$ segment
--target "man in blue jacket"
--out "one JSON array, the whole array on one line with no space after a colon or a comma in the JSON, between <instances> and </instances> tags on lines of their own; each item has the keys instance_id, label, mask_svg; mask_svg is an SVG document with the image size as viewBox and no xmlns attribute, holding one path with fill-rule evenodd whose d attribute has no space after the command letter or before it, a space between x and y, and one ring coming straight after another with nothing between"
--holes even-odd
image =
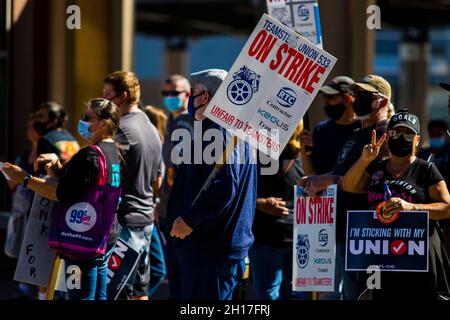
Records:
<instances>
[{"instance_id":1,"label":"man in blue jacket","mask_svg":"<svg viewBox=\"0 0 450 320\"><path fill-rule=\"evenodd\" d=\"M212 181L209 187L194 201L203 185L214 168L214 164L206 164L203 158L200 164L189 163L181 164L178 169L168 206L168 216L172 226L171 234L174 238L174 249L180 263L182 299L187 300L199 299L230 300L234 289L245 270L245 258L253 242L252 225L254 216L256 199L257 170L254 149L242 141L238 141L229 159ZM211 69L192 74L190 79L193 86L188 108L190 113L201 127L201 131L194 132L195 140L200 139L207 130L216 130L222 138L222 150L233 140L233 136L223 128L206 118L203 114L212 98L228 73L223 70ZM201 142L202 149L193 152L203 152L208 144ZM191 142L191 151L198 142L194 144L194 137ZM195 159L193 154L191 160Z\"/></svg>"}]
</instances>

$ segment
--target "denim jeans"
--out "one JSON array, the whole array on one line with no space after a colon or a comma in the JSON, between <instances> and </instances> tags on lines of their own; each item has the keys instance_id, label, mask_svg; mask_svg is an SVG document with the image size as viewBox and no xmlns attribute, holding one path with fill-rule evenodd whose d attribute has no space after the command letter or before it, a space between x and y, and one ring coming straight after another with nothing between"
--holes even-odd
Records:
<instances>
[{"instance_id":1,"label":"denim jeans","mask_svg":"<svg viewBox=\"0 0 450 320\"><path fill-rule=\"evenodd\" d=\"M292 263L293 255L292 248L281 248L262 245L254 244L249 252L250 267L253 283L257 295L257 299L262 300L280 300L304 298L307 297L302 293L292 292Z\"/></svg>"},{"instance_id":2,"label":"denim jeans","mask_svg":"<svg viewBox=\"0 0 450 320\"><path fill-rule=\"evenodd\" d=\"M166 267L164 254L163 245L161 238L159 234L159 227L155 224L152 234L150 248L150 281L148 295L150 298L158 288L164 279L166 275Z\"/></svg>"},{"instance_id":3,"label":"denim jeans","mask_svg":"<svg viewBox=\"0 0 450 320\"><path fill-rule=\"evenodd\" d=\"M245 260L225 259L214 255L198 253L182 253L177 255L180 261L181 273L181 278L182 300L231 300L235 288L238 282L242 277L246 267Z\"/></svg>"},{"instance_id":4,"label":"denim jeans","mask_svg":"<svg viewBox=\"0 0 450 320\"><path fill-rule=\"evenodd\" d=\"M77 261L65 258L66 271L71 266L78 266L80 272L79 275L81 276L80 283L80 287L77 289L76 287L72 288L68 287L66 298L68 300L107 300L107 275L108 261L114 250L114 247L103 256L93 260L81 261ZM68 279L72 276L66 272L66 284Z\"/></svg>"},{"instance_id":5,"label":"denim jeans","mask_svg":"<svg viewBox=\"0 0 450 320\"><path fill-rule=\"evenodd\" d=\"M131 300L135 297L147 296L148 294L150 279L150 250L152 234L154 224L144 227L131 227L122 225L123 230L129 234L140 248L141 256L135 269L131 274L120 296L122 298Z\"/></svg>"}]
</instances>

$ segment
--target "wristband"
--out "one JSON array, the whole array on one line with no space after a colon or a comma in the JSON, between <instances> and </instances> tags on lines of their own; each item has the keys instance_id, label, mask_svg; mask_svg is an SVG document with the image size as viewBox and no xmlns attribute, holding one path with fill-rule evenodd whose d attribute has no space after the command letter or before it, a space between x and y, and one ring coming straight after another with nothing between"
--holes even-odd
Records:
<instances>
[{"instance_id":1,"label":"wristband","mask_svg":"<svg viewBox=\"0 0 450 320\"><path fill-rule=\"evenodd\" d=\"M27 186L29 182L32 178L33 176L29 174L24 178L24 179L22 183L23 187L26 188L27 188Z\"/></svg>"}]
</instances>

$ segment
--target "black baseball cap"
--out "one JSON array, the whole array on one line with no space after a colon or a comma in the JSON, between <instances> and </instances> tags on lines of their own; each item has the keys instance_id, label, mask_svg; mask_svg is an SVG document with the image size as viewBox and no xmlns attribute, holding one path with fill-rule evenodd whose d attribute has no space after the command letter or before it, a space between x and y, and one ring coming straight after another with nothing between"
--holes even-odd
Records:
<instances>
[{"instance_id":1,"label":"black baseball cap","mask_svg":"<svg viewBox=\"0 0 450 320\"><path fill-rule=\"evenodd\" d=\"M353 92L350 88L351 85L355 83L353 79L349 77L345 76L338 76L334 78L330 81L330 82L324 85L319 91L326 94L331 95L335 95L343 93L348 93L352 94Z\"/></svg>"},{"instance_id":2,"label":"black baseball cap","mask_svg":"<svg viewBox=\"0 0 450 320\"><path fill-rule=\"evenodd\" d=\"M401 126L406 127L410 129L415 133L419 135L420 135L420 123L419 118L415 115L405 111L403 112L399 112L392 116L389 122L387 129L389 130Z\"/></svg>"},{"instance_id":3,"label":"black baseball cap","mask_svg":"<svg viewBox=\"0 0 450 320\"><path fill-rule=\"evenodd\" d=\"M439 83L439 86L444 89L448 91L450 91L450 84L448 83Z\"/></svg>"}]
</instances>

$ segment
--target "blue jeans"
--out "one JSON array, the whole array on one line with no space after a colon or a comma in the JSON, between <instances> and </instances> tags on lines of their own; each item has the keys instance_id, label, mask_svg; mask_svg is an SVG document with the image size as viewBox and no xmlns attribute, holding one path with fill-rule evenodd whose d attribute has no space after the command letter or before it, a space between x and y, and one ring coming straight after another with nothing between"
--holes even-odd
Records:
<instances>
[{"instance_id":1,"label":"blue jeans","mask_svg":"<svg viewBox=\"0 0 450 320\"><path fill-rule=\"evenodd\" d=\"M136 267L131 274L129 279L125 285L120 298L131 299L134 297L138 297L147 296L148 294L150 279L150 249L153 229L154 225L153 224L145 227L131 227L122 225L123 230L129 234L140 248L141 256Z\"/></svg>"},{"instance_id":2,"label":"blue jeans","mask_svg":"<svg viewBox=\"0 0 450 320\"><path fill-rule=\"evenodd\" d=\"M257 295L257 299L262 300L279 300L305 298L305 294L292 291L292 263L293 255L292 248L280 248L254 244L249 251L250 267L254 287Z\"/></svg>"},{"instance_id":3,"label":"blue jeans","mask_svg":"<svg viewBox=\"0 0 450 320\"><path fill-rule=\"evenodd\" d=\"M159 229L155 223L152 233L150 248L150 281L148 295L150 298L158 288L164 279L166 275L166 267L164 254L163 245L161 238L159 234Z\"/></svg>"},{"instance_id":4,"label":"blue jeans","mask_svg":"<svg viewBox=\"0 0 450 320\"><path fill-rule=\"evenodd\" d=\"M166 241L165 251L165 255L167 271L167 276L169 283L169 300L181 300L181 290L180 269L180 265L177 257L174 251L173 246L173 239L170 235L170 226L168 221L166 218L160 217L159 220L159 225Z\"/></svg>"},{"instance_id":5,"label":"blue jeans","mask_svg":"<svg viewBox=\"0 0 450 320\"><path fill-rule=\"evenodd\" d=\"M81 261L77 261L65 258L66 271L71 266L77 266L81 272L77 273L81 276L79 288L67 288L66 300L107 300L107 277L108 261L114 250L114 247L103 256L93 260ZM67 280L72 276L66 272L66 282L72 283L71 279Z\"/></svg>"},{"instance_id":6,"label":"blue jeans","mask_svg":"<svg viewBox=\"0 0 450 320\"><path fill-rule=\"evenodd\" d=\"M183 300L231 300L234 289L245 271L245 260L224 259L219 256L195 253L182 253L177 255L180 261L181 273L181 291Z\"/></svg>"}]
</instances>

